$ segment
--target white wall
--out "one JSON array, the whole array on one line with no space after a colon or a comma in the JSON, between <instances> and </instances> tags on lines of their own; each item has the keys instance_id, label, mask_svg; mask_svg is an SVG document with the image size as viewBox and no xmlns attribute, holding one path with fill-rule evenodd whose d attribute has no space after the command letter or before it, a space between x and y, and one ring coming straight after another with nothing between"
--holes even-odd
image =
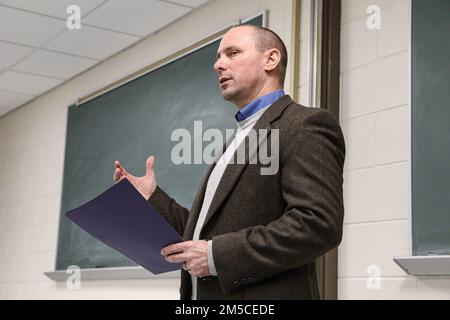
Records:
<instances>
[{"instance_id":1,"label":"white wall","mask_svg":"<svg viewBox=\"0 0 450 320\"><path fill-rule=\"evenodd\" d=\"M266 0L216 0L202 7L190 15L179 20L131 48L107 60L101 64L0 119L0 299L81 299L101 298L116 299L178 299L178 279L122 281L84 281L80 291L69 291L63 284L58 284L46 278L42 272L54 269L55 262L63 168L67 107L78 98L104 86L157 61L204 38L241 18L252 16L265 9L269 10L269 27L276 31L285 41L289 51L291 38L291 0L274 1ZM289 81L286 88L289 93Z\"/></svg>"},{"instance_id":2,"label":"white wall","mask_svg":"<svg viewBox=\"0 0 450 320\"><path fill-rule=\"evenodd\" d=\"M345 214L344 239L339 249L339 299L417 299L450 298L450 279L419 279L407 275L391 260L395 256L411 255L411 215L410 148L410 21L411 13L410 0L343 0L342 8L341 59L341 122L346 140L347 152L344 180ZM366 7L374 4L381 6L381 30L369 30L366 26ZM367 285L368 277L367 268L372 265L378 266L381 273L380 289L369 289Z\"/></svg>"}]
</instances>

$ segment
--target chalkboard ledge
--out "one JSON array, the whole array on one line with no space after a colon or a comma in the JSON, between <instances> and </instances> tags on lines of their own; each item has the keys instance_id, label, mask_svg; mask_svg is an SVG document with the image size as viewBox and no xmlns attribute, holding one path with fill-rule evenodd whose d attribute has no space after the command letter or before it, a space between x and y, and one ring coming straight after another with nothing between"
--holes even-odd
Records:
<instances>
[{"instance_id":1,"label":"chalkboard ledge","mask_svg":"<svg viewBox=\"0 0 450 320\"><path fill-rule=\"evenodd\" d=\"M122 267L100 268L84 269L80 269L81 280L119 280L142 279L157 279L180 278L180 271L176 271L155 275L140 266L134 267ZM55 271L44 272L44 275L53 280L58 281L66 281L68 277L72 276L74 272L68 272L65 270L57 270Z\"/></svg>"},{"instance_id":2,"label":"chalkboard ledge","mask_svg":"<svg viewBox=\"0 0 450 320\"><path fill-rule=\"evenodd\" d=\"M439 255L435 256L416 256L394 257L393 260L408 274L415 276L435 276L446 277L450 276L450 255Z\"/></svg>"}]
</instances>

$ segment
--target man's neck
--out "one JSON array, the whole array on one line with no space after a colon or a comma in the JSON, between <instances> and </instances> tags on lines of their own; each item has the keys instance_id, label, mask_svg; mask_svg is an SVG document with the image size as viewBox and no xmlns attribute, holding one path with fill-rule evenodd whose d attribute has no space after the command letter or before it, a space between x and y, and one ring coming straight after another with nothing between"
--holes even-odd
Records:
<instances>
[{"instance_id":1,"label":"man's neck","mask_svg":"<svg viewBox=\"0 0 450 320\"><path fill-rule=\"evenodd\" d=\"M251 102L256 99L263 96L271 93L272 92L279 90L283 90L283 87L281 86L271 86L273 87L266 88L262 88L261 90L251 97L246 99L241 102L235 104L238 109L240 110L242 109Z\"/></svg>"}]
</instances>

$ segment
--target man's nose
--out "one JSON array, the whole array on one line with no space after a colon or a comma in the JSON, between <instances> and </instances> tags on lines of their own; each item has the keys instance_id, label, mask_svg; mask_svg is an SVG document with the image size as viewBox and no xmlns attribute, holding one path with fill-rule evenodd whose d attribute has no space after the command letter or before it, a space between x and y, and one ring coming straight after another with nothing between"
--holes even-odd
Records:
<instances>
[{"instance_id":1,"label":"man's nose","mask_svg":"<svg viewBox=\"0 0 450 320\"><path fill-rule=\"evenodd\" d=\"M217 59L214 65L214 70L218 73L220 73L225 70L225 67L223 63L222 59L218 58L220 59Z\"/></svg>"}]
</instances>

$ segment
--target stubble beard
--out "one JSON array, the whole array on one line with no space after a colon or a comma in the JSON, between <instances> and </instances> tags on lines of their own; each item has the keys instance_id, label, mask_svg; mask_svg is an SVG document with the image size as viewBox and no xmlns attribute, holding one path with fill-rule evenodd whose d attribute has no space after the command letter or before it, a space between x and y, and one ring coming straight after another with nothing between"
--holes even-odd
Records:
<instances>
[{"instance_id":1,"label":"stubble beard","mask_svg":"<svg viewBox=\"0 0 450 320\"><path fill-rule=\"evenodd\" d=\"M226 90L221 90L221 93L224 100L234 103L237 98L239 94L239 91L235 89L227 87L229 88L224 89Z\"/></svg>"},{"instance_id":2,"label":"stubble beard","mask_svg":"<svg viewBox=\"0 0 450 320\"><path fill-rule=\"evenodd\" d=\"M232 86L228 86L223 90L221 90L221 92L223 99L234 104L235 105L239 108L243 97L242 96L244 93L242 88L237 88Z\"/></svg>"}]
</instances>

